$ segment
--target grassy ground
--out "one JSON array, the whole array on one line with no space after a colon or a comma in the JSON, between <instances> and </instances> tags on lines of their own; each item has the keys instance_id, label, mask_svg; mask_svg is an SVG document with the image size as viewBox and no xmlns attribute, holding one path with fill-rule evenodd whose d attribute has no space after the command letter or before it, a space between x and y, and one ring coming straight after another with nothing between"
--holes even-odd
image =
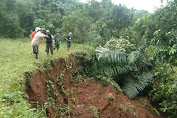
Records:
<instances>
[{"instance_id":1,"label":"grassy ground","mask_svg":"<svg viewBox=\"0 0 177 118\"><path fill-rule=\"evenodd\" d=\"M23 85L25 81L24 79L24 75L23 73L27 71L32 71L36 69L37 67L33 64L36 63L40 63L44 62L44 60L57 58L62 57L66 57L71 53L79 51L87 51L93 49L91 46L78 44L73 44L72 43L71 48L69 53L66 52L66 42L61 42L61 47L58 53L54 52L54 53L53 57L52 55L47 56L45 50L45 44L44 42L40 45L39 50L39 59L37 60L35 59L33 54L32 53L32 47L30 44L30 39L17 40L5 39L0 39L0 117L3 118L33 118L42 117L45 115L42 109L36 112L33 112L34 109L29 109L29 104L24 100L23 96L25 95L23 92Z\"/></svg>"}]
</instances>

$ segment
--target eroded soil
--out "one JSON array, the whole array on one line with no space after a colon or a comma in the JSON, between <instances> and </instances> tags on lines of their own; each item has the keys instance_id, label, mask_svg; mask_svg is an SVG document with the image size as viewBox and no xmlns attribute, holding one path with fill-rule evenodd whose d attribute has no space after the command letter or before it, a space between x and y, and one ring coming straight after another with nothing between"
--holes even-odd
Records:
<instances>
[{"instance_id":1,"label":"eroded soil","mask_svg":"<svg viewBox=\"0 0 177 118\"><path fill-rule=\"evenodd\" d=\"M66 60L61 58L57 60L48 62L44 64L44 68L43 71L39 70L32 73L25 72L26 80L26 87L25 92L28 94L29 98L28 100L32 107L37 107L37 105L42 106L47 103L48 106L46 108L47 117L50 118L56 117L57 118L65 118L69 117L74 118L163 118L162 116L158 116L152 113L153 108L150 104L150 101L146 98L137 98L133 100L130 100L122 93L117 92L115 88L112 85L106 86L99 82L94 81L82 76L78 75L78 68L81 63L72 55Z\"/></svg>"}]
</instances>

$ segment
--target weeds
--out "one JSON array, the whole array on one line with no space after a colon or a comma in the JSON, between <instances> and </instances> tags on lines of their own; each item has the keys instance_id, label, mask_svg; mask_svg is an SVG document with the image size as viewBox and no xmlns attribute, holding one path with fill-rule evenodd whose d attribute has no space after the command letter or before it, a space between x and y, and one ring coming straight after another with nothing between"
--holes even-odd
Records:
<instances>
[{"instance_id":1,"label":"weeds","mask_svg":"<svg viewBox=\"0 0 177 118\"><path fill-rule=\"evenodd\" d=\"M65 105L60 107L59 108L58 113L57 114L61 117L59 118L63 118L67 116L67 118L70 118L71 116L70 111L73 109L75 109L75 106Z\"/></svg>"},{"instance_id":2,"label":"weeds","mask_svg":"<svg viewBox=\"0 0 177 118\"><path fill-rule=\"evenodd\" d=\"M120 108L124 111L129 110L129 111L134 117L138 118L138 116L136 112L135 106L125 100L124 99L124 104L120 104Z\"/></svg>"},{"instance_id":3,"label":"weeds","mask_svg":"<svg viewBox=\"0 0 177 118\"><path fill-rule=\"evenodd\" d=\"M94 106L90 106L89 108L93 111L96 118L99 118L99 113L98 109Z\"/></svg>"},{"instance_id":4,"label":"weeds","mask_svg":"<svg viewBox=\"0 0 177 118\"><path fill-rule=\"evenodd\" d=\"M137 118L138 116L136 112L135 106L128 102L125 102L125 103L128 107L130 112L133 116Z\"/></svg>"},{"instance_id":5,"label":"weeds","mask_svg":"<svg viewBox=\"0 0 177 118\"><path fill-rule=\"evenodd\" d=\"M111 103L111 104L115 102L115 98L113 94L111 93L110 93L104 98L110 101Z\"/></svg>"},{"instance_id":6,"label":"weeds","mask_svg":"<svg viewBox=\"0 0 177 118\"><path fill-rule=\"evenodd\" d=\"M141 98L140 101L143 105L143 107L145 107L152 111L153 113L159 116L160 116L160 114L157 109L153 107L149 104L148 103L145 99Z\"/></svg>"}]
</instances>

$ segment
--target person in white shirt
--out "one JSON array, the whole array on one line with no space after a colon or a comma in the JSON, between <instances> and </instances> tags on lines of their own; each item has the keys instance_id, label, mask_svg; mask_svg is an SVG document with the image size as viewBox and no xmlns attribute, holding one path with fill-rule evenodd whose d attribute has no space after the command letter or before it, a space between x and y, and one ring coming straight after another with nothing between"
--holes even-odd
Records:
<instances>
[{"instance_id":1,"label":"person in white shirt","mask_svg":"<svg viewBox=\"0 0 177 118\"><path fill-rule=\"evenodd\" d=\"M31 40L31 44L33 47L33 51L35 55L35 58L38 59L38 51L39 45L41 41L42 38L49 37L47 35L43 34L43 31L40 27L37 31L37 32L34 37L32 41Z\"/></svg>"}]
</instances>

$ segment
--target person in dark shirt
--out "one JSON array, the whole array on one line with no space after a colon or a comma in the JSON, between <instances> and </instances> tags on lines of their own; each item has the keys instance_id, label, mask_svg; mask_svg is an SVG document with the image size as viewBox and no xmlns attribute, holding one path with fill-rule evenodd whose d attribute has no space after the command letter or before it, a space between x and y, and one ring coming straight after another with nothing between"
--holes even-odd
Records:
<instances>
[{"instance_id":1,"label":"person in dark shirt","mask_svg":"<svg viewBox=\"0 0 177 118\"><path fill-rule=\"evenodd\" d=\"M71 46L71 39L72 33L70 32L66 39L67 41L67 51L68 53Z\"/></svg>"},{"instance_id":2,"label":"person in dark shirt","mask_svg":"<svg viewBox=\"0 0 177 118\"><path fill-rule=\"evenodd\" d=\"M46 35L49 37L46 37L46 48L47 56L49 53L49 49L50 51L53 56L53 43L52 45L53 40L52 42L52 37L49 30L46 30Z\"/></svg>"},{"instance_id":3,"label":"person in dark shirt","mask_svg":"<svg viewBox=\"0 0 177 118\"><path fill-rule=\"evenodd\" d=\"M60 44L60 39L59 32L58 32L54 35L54 39L55 43L54 50L56 48L57 49L56 52L58 53L59 48Z\"/></svg>"}]
</instances>

